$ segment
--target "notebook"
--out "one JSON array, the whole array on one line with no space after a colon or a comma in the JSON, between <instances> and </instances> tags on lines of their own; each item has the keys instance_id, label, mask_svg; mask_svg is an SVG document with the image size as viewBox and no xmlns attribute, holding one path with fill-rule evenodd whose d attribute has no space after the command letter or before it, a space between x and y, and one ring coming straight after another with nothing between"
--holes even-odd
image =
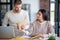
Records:
<instances>
[{"instance_id":1,"label":"notebook","mask_svg":"<svg viewBox=\"0 0 60 40\"><path fill-rule=\"evenodd\" d=\"M0 39L3 38L14 38L15 36L14 28L10 26L5 27L1 27L0 25Z\"/></svg>"}]
</instances>

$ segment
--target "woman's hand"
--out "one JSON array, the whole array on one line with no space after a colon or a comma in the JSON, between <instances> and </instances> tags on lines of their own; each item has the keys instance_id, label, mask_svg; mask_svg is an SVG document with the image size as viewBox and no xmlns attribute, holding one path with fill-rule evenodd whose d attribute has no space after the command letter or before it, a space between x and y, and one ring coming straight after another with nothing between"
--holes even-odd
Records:
<instances>
[{"instance_id":1,"label":"woman's hand","mask_svg":"<svg viewBox=\"0 0 60 40\"><path fill-rule=\"evenodd\" d=\"M43 36L44 38L48 37L48 34L43 34Z\"/></svg>"},{"instance_id":2,"label":"woman's hand","mask_svg":"<svg viewBox=\"0 0 60 40\"><path fill-rule=\"evenodd\" d=\"M40 34L39 33L40 37L44 38L48 37L48 34Z\"/></svg>"}]
</instances>

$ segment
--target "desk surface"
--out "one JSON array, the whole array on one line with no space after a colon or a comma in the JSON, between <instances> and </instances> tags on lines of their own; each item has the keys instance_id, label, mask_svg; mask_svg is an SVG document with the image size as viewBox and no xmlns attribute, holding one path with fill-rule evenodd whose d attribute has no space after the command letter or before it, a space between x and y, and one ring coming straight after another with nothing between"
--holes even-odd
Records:
<instances>
[{"instance_id":1,"label":"desk surface","mask_svg":"<svg viewBox=\"0 0 60 40\"><path fill-rule=\"evenodd\" d=\"M18 38L9 39L12 40L41 40L39 39L34 39L22 38L16 37ZM56 37L56 40L60 40L60 37ZM47 40L46 38L45 40Z\"/></svg>"},{"instance_id":2,"label":"desk surface","mask_svg":"<svg viewBox=\"0 0 60 40\"><path fill-rule=\"evenodd\" d=\"M11 39L0 39L1 40L22 40L19 38L15 39L13 38ZM28 40L40 40L38 39L27 39ZM60 40L60 37L57 37L56 40ZM25 39L23 39L23 40L27 40Z\"/></svg>"},{"instance_id":3,"label":"desk surface","mask_svg":"<svg viewBox=\"0 0 60 40\"><path fill-rule=\"evenodd\" d=\"M31 39L19 38L14 38L9 40L40 40L38 39Z\"/></svg>"}]
</instances>

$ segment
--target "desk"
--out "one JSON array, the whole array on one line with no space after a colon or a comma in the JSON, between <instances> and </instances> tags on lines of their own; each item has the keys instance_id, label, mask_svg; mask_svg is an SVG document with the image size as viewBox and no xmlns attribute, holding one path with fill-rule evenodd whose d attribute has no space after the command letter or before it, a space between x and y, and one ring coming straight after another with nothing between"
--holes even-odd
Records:
<instances>
[{"instance_id":1,"label":"desk","mask_svg":"<svg viewBox=\"0 0 60 40\"><path fill-rule=\"evenodd\" d=\"M41 40L39 39L28 39L22 38L16 37L18 38L9 39L12 40ZM60 40L60 37L56 37L56 40ZM42 40L46 40L48 39L44 39Z\"/></svg>"},{"instance_id":2,"label":"desk","mask_svg":"<svg viewBox=\"0 0 60 40\"><path fill-rule=\"evenodd\" d=\"M15 40L17 39L13 38L11 39L0 39L1 40ZM56 40L60 40L60 37L56 37ZM26 39L29 40L40 40L38 39ZM20 39L19 38L19 37L18 36L17 40L22 40ZM23 40L25 40L24 38Z\"/></svg>"}]
</instances>

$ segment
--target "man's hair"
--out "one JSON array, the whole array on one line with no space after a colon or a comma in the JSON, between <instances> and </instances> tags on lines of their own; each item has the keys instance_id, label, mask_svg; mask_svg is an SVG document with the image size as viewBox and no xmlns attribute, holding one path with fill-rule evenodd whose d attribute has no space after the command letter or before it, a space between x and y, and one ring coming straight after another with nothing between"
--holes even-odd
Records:
<instances>
[{"instance_id":1,"label":"man's hair","mask_svg":"<svg viewBox=\"0 0 60 40\"><path fill-rule=\"evenodd\" d=\"M14 0L14 5L16 4L19 5L17 4L22 4L22 1L20 0Z\"/></svg>"}]
</instances>

